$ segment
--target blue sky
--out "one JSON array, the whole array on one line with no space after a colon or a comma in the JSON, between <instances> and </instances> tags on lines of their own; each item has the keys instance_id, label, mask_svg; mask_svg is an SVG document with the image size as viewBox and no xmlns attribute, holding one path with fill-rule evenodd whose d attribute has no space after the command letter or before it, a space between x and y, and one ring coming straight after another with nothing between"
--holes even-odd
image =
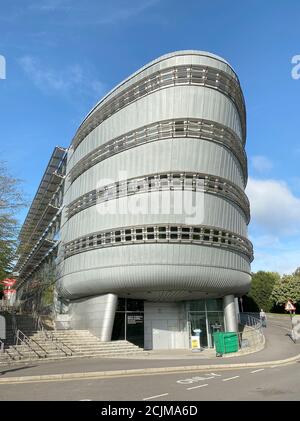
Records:
<instances>
[{"instance_id":1,"label":"blue sky","mask_svg":"<svg viewBox=\"0 0 300 421\"><path fill-rule=\"evenodd\" d=\"M275 270L285 274L300 266L300 179L299 166L300 154L299 127L300 81L292 78L292 57L300 54L300 3L296 0L251 0L247 1L223 0L206 1L192 0L185 2L178 0L88 0L84 2L77 0L0 0L0 54L6 59L6 80L0 80L0 121L1 133L0 158L6 161L13 174L23 180L23 187L29 199L33 197L54 145L68 146L81 120L89 110L105 93L130 74L151 60L165 53L182 49L198 49L216 53L229 61L239 75L246 101L248 125L247 148L250 177L247 190L251 201L252 217L249 233L255 249L255 259L252 270ZM20 221L27 215L25 211L20 213Z\"/></svg>"}]
</instances>

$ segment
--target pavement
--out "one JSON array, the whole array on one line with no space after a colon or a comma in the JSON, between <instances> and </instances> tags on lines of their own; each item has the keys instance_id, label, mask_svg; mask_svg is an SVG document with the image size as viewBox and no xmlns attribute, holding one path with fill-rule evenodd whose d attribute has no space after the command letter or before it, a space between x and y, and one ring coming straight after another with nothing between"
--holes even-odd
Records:
<instances>
[{"instance_id":1,"label":"pavement","mask_svg":"<svg viewBox=\"0 0 300 421\"><path fill-rule=\"evenodd\" d=\"M258 352L241 356L232 356L231 358L217 357L211 352L205 356L201 353L194 353L188 350L171 350L148 352L142 356L115 358L95 358L89 359L85 358L47 362L37 362L0 366L0 384L32 382L66 380L102 378L161 373L169 373L219 369L228 369L252 367L258 366L265 367L273 365L280 365L300 360L300 344L295 344L288 335L292 323L288 317L269 315L268 320L268 327L264 329L266 340L264 349Z\"/></svg>"}]
</instances>

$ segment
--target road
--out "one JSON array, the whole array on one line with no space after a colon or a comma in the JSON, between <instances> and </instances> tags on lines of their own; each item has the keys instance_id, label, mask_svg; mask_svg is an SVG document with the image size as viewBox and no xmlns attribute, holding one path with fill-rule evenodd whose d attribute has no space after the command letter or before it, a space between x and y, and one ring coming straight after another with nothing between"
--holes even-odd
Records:
<instances>
[{"instance_id":1,"label":"road","mask_svg":"<svg viewBox=\"0 0 300 421\"><path fill-rule=\"evenodd\" d=\"M101 401L181 401L200 401L257 400L261 401L268 400L296 400L300 400L300 361L289 365L268 367L258 367L254 369L216 370L213 373L209 372L170 374L129 376L109 379L56 381L0 385L0 400L4 401L17 400L32 400L36 401L43 400L47 401L51 400L60 401L69 400L78 401L82 400Z\"/></svg>"}]
</instances>

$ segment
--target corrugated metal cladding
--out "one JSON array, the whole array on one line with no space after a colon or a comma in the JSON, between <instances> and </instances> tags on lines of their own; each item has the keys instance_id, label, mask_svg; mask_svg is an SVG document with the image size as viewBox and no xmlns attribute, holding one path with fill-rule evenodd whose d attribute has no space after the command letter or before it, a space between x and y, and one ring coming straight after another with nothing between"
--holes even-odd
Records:
<instances>
[{"instance_id":1,"label":"corrugated metal cladding","mask_svg":"<svg viewBox=\"0 0 300 421\"><path fill-rule=\"evenodd\" d=\"M174 301L207 297L221 297L227 294L243 294L248 290L250 283L250 265L253 255L247 237L247 213L239 201L234 200L234 193L245 189L247 178L244 150L245 140L245 106L238 78L228 63L217 56L199 51L181 51L166 55L150 63L117 86L90 112L77 131L68 154L60 252L61 260L58 285L61 296L71 299L108 293L149 300ZM151 173L156 187L138 192L138 187L119 194L123 182L128 187L128 180L151 179ZM115 195L107 194L106 200L97 202L95 193L117 183ZM93 205L74 207L74 203L81 197ZM177 187L174 172L181 178L182 187ZM233 248L232 244L248 244L246 248ZM200 181L193 178L192 173L204 175ZM163 176L169 180L164 189L156 186L163 186ZM222 195L218 182L218 176L222 179ZM72 204L72 212L68 212L68 206ZM160 228L169 232L160 234ZM155 227L153 235L150 226ZM203 183L200 187L194 183Z\"/></svg>"}]
</instances>

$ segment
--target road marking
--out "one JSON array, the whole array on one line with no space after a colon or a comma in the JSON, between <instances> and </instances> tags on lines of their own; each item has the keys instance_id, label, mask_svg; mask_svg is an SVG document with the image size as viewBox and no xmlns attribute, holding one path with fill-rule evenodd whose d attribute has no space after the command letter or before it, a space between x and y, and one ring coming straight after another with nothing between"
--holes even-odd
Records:
<instances>
[{"instance_id":1,"label":"road marking","mask_svg":"<svg viewBox=\"0 0 300 421\"><path fill-rule=\"evenodd\" d=\"M227 381L235 379L241 376L235 376L233 377L228 378L221 380L223 381Z\"/></svg>"},{"instance_id":2,"label":"road marking","mask_svg":"<svg viewBox=\"0 0 300 421\"><path fill-rule=\"evenodd\" d=\"M209 385L207 384L204 384L196 386L189 388L186 389L188 390L192 390L198 388L205 387Z\"/></svg>"},{"instance_id":3,"label":"road marking","mask_svg":"<svg viewBox=\"0 0 300 421\"><path fill-rule=\"evenodd\" d=\"M164 396L166 396L169 394L167 393L159 395L149 397L147 398L143 398L143 401L153 399Z\"/></svg>"},{"instance_id":4,"label":"road marking","mask_svg":"<svg viewBox=\"0 0 300 421\"><path fill-rule=\"evenodd\" d=\"M278 367L278 365L274 365L269 368L274 368Z\"/></svg>"},{"instance_id":5,"label":"road marking","mask_svg":"<svg viewBox=\"0 0 300 421\"><path fill-rule=\"evenodd\" d=\"M82 400L78 400L81 401L93 401L90 399L80 399Z\"/></svg>"},{"instance_id":6,"label":"road marking","mask_svg":"<svg viewBox=\"0 0 300 421\"><path fill-rule=\"evenodd\" d=\"M195 376L190 378L178 380L176 381L177 383L185 385L199 382L200 381L211 379L214 379L215 377L219 377L222 375L213 373L207 373L209 374L204 374L204 376Z\"/></svg>"},{"instance_id":7,"label":"road marking","mask_svg":"<svg viewBox=\"0 0 300 421\"><path fill-rule=\"evenodd\" d=\"M252 373L250 374L256 373L262 371L264 371L264 368L260 368L262 369L258 369L250 372Z\"/></svg>"}]
</instances>

